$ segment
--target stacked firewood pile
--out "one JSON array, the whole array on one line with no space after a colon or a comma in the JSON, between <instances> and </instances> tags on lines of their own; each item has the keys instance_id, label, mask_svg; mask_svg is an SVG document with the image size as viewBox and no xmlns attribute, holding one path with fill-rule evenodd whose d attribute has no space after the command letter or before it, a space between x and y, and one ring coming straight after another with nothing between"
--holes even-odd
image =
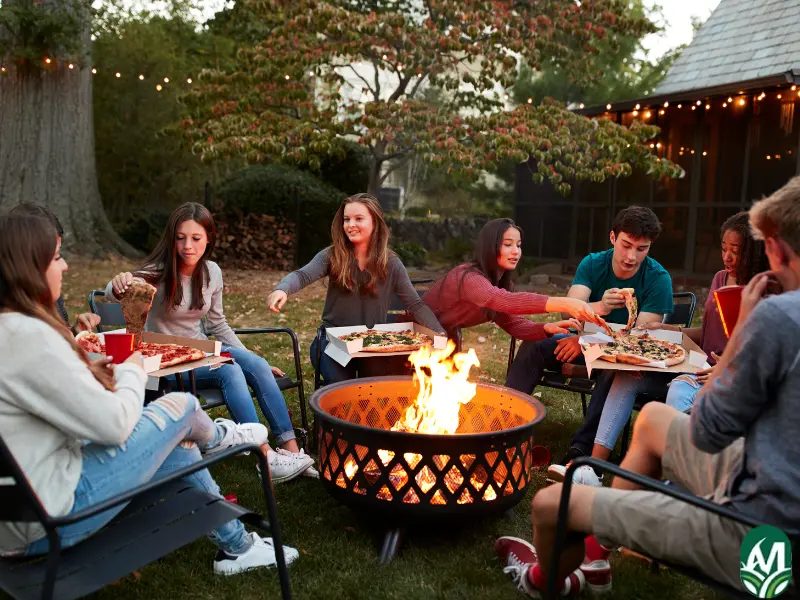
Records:
<instances>
[{"instance_id":1,"label":"stacked firewood pile","mask_svg":"<svg viewBox=\"0 0 800 600\"><path fill-rule=\"evenodd\" d=\"M217 227L217 245L211 258L223 268L292 270L294 266L296 228L294 223L269 215L251 213L239 216L215 215Z\"/></svg>"}]
</instances>

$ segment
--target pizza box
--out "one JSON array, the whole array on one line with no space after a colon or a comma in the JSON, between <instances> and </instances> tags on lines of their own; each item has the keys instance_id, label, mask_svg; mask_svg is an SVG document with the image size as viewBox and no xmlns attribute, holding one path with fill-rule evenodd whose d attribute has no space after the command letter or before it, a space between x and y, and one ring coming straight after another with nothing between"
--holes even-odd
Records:
<instances>
[{"instance_id":1,"label":"pizza box","mask_svg":"<svg viewBox=\"0 0 800 600\"><path fill-rule=\"evenodd\" d=\"M580 338L580 342L588 373L591 374L593 369L600 369L624 371L647 371L673 373L680 374L684 373L693 374L710 367L707 361L707 355L687 336L680 332L665 330L651 330L647 332L651 338L669 342L681 345L687 351L687 358L680 364L666 367L662 361L641 365L635 365L620 363L614 363L598 359L602 352L602 345L611 341L610 337L605 333L603 329L592 323L584 323L584 332ZM608 323L609 327L616 332L623 329L624 325ZM646 334L645 330L634 329L631 334L638 335Z\"/></svg>"},{"instance_id":2,"label":"pizza box","mask_svg":"<svg viewBox=\"0 0 800 600\"><path fill-rule=\"evenodd\" d=\"M412 351L378 353L361 351L363 347L363 340L358 340L347 342L340 339L342 336L371 329L390 332L410 330L430 336L434 341L434 349L445 349L448 337L437 335L430 329L413 322L377 324L370 328L363 325L344 327L326 328L328 343L324 352L344 367L354 358L372 358L403 355L409 355Z\"/></svg>"},{"instance_id":3,"label":"pizza box","mask_svg":"<svg viewBox=\"0 0 800 600\"><path fill-rule=\"evenodd\" d=\"M146 390L159 390L159 378L193 370L201 367L219 365L233 362L232 358L220 356L222 344L218 341L197 339L150 332L142 332L142 342L185 345L206 352L205 358L176 365L162 369L160 369L160 355L144 358L145 371L148 375ZM125 328L106 332L109 333L127 333ZM103 340L103 334L97 334ZM98 357L102 355L92 355Z\"/></svg>"}]
</instances>

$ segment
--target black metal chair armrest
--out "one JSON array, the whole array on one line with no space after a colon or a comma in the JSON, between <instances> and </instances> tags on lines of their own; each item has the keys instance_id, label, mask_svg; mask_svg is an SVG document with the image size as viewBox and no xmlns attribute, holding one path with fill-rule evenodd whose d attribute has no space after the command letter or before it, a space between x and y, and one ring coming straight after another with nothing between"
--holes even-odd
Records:
<instances>
[{"instance_id":1,"label":"black metal chair armrest","mask_svg":"<svg viewBox=\"0 0 800 600\"><path fill-rule=\"evenodd\" d=\"M73 524L125 503L143 494L209 467L216 463L236 455L246 452L254 452L261 464L262 473L269 472L265 470L266 458L263 454L259 445L255 444L242 444L222 451L212 457L177 470L166 477L141 485L67 516L48 519L48 525L55 527Z\"/></svg>"},{"instance_id":2,"label":"black metal chair armrest","mask_svg":"<svg viewBox=\"0 0 800 600\"><path fill-rule=\"evenodd\" d=\"M586 465L621 478L636 484L644 489L658 492L717 515L751 527L756 527L764 523L747 515L736 512L724 506L719 505L647 476L628 471L610 462L590 457L579 457L574 460L566 471L560 499L553 551L548 576L546 598L558 598L558 593L556 589L560 556L563 551L566 534L569 500L573 484L573 475L577 468ZM786 532L791 537L797 539L799 532Z\"/></svg>"}]
</instances>

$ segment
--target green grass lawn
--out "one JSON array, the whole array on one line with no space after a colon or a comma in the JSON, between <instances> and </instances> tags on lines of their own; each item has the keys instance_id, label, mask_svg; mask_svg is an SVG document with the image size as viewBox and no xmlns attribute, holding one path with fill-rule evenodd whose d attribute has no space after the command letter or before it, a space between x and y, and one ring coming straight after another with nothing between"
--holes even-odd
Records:
<instances>
[{"instance_id":1,"label":"green grass lawn","mask_svg":"<svg viewBox=\"0 0 800 600\"><path fill-rule=\"evenodd\" d=\"M319 481L303 478L275 487L284 543L299 548L301 556L289 570L295 598L414 599L438 598L480 600L521 597L493 554L494 538L507 534L531 538L530 507L534 492L545 484L543 472L537 472L526 498L509 513L499 518L486 518L446 530L410 531L396 560L386 567L376 563L382 537L380 525L369 523L328 496ZM279 597L277 572L264 570L227 578L215 576L211 568L215 550L211 542L200 540L101 591L100 598L243 599ZM288 326L297 332L300 340L307 397L313 392L313 375L308 358L308 350L320 318L325 289L318 283L290 300L281 316L266 311L265 298L281 274L272 272L226 272L226 313L231 326ZM641 561L616 554L611 558L614 571L614 599L654 598L710 599L720 597L707 589L668 570L653 574ZM572 433L582 422L579 396L546 388L539 390L548 414L536 432L536 443L546 445L556 459L564 451ZM476 374L479 381L504 382L509 336L491 324L465 331L465 348L474 347L482 363ZM90 289L103 287L112 275L129 266L119 262L91 263L76 261L65 277L64 292L71 315L87 310L86 298ZM240 504L265 512L253 457L241 457L212 470L224 493L237 494ZM256 336L244 339L246 345L293 375L292 352L284 336ZM298 398L295 390L286 397L297 425L299 421ZM223 409L211 416L227 416Z\"/></svg>"}]
</instances>

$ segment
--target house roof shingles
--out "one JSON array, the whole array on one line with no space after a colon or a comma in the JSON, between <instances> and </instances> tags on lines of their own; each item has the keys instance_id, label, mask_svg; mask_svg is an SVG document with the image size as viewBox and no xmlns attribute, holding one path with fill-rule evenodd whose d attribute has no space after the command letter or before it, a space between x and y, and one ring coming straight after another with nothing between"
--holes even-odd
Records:
<instances>
[{"instance_id":1,"label":"house roof shingles","mask_svg":"<svg viewBox=\"0 0 800 600\"><path fill-rule=\"evenodd\" d=\"M797 28L800 23L800 2L796 0L721 0L719 5L699 31L692 42L681 54L655 91L656 95L669 94L749 81L782 74L800 68L800 33Z\"/></svg>"}]
</instances>

